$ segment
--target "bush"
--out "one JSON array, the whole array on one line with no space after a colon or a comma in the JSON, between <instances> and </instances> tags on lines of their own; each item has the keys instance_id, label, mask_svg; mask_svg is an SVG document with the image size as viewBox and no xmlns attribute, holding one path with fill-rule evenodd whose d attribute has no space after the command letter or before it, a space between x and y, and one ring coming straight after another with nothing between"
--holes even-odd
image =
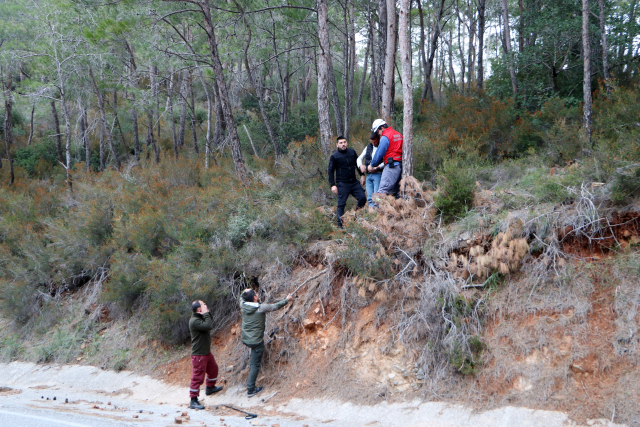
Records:
<instances>
[{"instance_id":1,"label":"bush","mask_svg":"<svg viewBox=\"0 0 640 427\"><path fill-rule=\"evenodd\" d=\"M618 168L615 173L611 190L611 200L615 203L623 203L628 200L631 196L637 196L640 192L640 163L635 163L627 166Z\"/></svg>"},{"instance_id":2,"label":"bush","mask_svg":"<svg viewBox=\"0 0 640 427\"><path fill-rule=\"evenodd\" d=\"M440 189L434 199L436 206L440 211L445 221L451 221L464 216L473 207L475 185L475 181L473 173L469 166L464 164L459 160L447 160L443 166L438 181Z\"/></svg>"},{"instance_id":3,"label":"bush","mask_svg":"<svg viewBox=\"0 0 640 427\"><path fill-rule=\"evenodd\" d=\"M466 345L456 345L449 355L449 360L458 373L465 375L476 375L483 364L482 351L486 348L486 344L480 340L479 336L473 336L467 340ZM464 350L465 346L468 350Z\"/></svg>"},{"instance_id":4,"label":"bush","mask_svg":"<svg viewBox=\"0 0 640 427\"><path fill-rule=\"evenodd\" d=\"M139 297L143 295L147 285L147 277L149 260L145 257L137 254L132 255L121 252L117 252L112 255L110 262L111 265L109 281L105 284L102 297L106 301L115 303L126 311L131 311Z\"/></svg>"},{"instance_id":5,"label":"bush","mask_svg":"<svg viewBox=\"0 0 640 427\"><path fill-rule=\"evenodd\" d=\"M346 247L339 255L339 262L347 268L355 276L367 277L379 280L389 279L394 273L393 264L390 256L386 252L385 247L385 238L380 232L363 227L356 223L347 223L345 239Z\"/></svg>"},{"instance_id":6,"label":"bush","mask_svg":"<svg viewBox=\"0 0 640 427\"><path fill-rule=\"evenodd\" d=\"M15 336L11 336L0 340L0 360L7 362L11 362L17 358L20 354L24 352L24 349L20 343Z\"/></svg>"},{"instance_id":7,"label":"bush","mask_svg":"<svg viewBox=\"0 0 640 427\"><path fill-rule=\"evenodd\" d=\"M57 151L55 142L49 140L36 144L16 150L14 157L15 165L24 168L30 176L42 178L48 176L58 163Z\"/></svg>"}]
</instances>

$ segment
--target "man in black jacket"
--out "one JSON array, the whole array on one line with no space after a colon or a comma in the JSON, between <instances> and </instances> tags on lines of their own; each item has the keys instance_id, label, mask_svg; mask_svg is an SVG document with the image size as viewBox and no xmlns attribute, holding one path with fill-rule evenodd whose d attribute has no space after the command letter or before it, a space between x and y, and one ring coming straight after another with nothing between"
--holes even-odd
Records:
<instances>
[{"instance_id":1,"label":"man in black jacket","mask_svg":"<svg viewBox=\"0 0 640 427\"><path fill-rule=\"evenodd\" d=\"M332 192L338 196L337 209L337 222L339 227L342 228L342 218L346 204L347 199L350 194L354 196L357 200L357 209L364 207L366 200L366 196L362 187L355 174L356 170L362 177L362 173L357 167L357 160L358 156L354 149L347 148L347 139L340 135L337 139L337 151L331 155L329 162L328 170L329 180Z\"/></svg>"}]
</instances>

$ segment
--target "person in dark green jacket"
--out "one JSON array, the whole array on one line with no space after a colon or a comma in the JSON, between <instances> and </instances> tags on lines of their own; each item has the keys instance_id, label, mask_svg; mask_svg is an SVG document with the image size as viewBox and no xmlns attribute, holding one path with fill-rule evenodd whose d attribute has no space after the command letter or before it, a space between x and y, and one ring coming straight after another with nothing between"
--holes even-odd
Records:
<instances>
[{"instance_id":1,"label":"person in dark green jacket","mask_svg":"<svg viewBox=\"0 0 640 427\"><path fill-rule=\"evenodd\" d=\"M242 325L241 338L244 344L251 349L250 370L247 381L247 391L248 397L252 397L261 392L264 387L256 387L255 383L259 372L262 357L265 348L264 339L266 316L267 312L275 311L284 307L288 302L292 300L292 295L288 295L287 298L275 304L261 304L257 293L251 289L247 289L242 292L242 297L240 302L242 315Z\"/></svg>"},{"instance_id":2,"label":"person in dark green jacket","mask_svg":"<svg viewBox=\"0 0 640 427\"><path fill-rule=\"evenodd\" d=\"M201 385L204 381L206 373L207 379L205 393L207 396L221 391L223 387L216 385L218 370L218 366L211 352L211 337L210 333L213 328L213 320L206 304L202 301L194 301L192 304L192 316L189 322L189 327L192 344L192 361L193 371L190 389L190 398L191 396L190 409L206 409L198 400Z\"/></svg>"}]
</instances>

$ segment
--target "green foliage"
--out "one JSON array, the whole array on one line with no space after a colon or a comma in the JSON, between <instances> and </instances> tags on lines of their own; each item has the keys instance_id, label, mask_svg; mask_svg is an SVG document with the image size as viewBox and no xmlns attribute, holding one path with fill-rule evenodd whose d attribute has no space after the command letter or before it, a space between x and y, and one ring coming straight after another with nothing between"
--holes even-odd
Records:
<instances>
[{"instance_id":1,"label":"green foliage","mask_svg":"<svg viewBox=\"0 0 640 427\"><path fill-rule=\"evenodd\" d=\"M149 260L144 256L136 254L129 254L118 251L112 255L110 262L111 265L109 281L104 285L104 289L102 297L105 301L114 302L127 311L131 311L134 305L143 294L146 289Z\"/></svg>"},{"instance_id":2,"label":"green foliage","mask_svg":"<svg viewBox=\"0 0 640 427\"><path fill-rule=\"evenodd\" d=\"M11 123L13 127L21 126L24 122L24 117L19 109L16 108L12 108L11 113ZM4 135L4 118L5 112L4 110L0 110L0 134ZM13 129L14 134L17 129Z\"/></svg>"},{"instance_id":3,"label":"green foliage","mask_svg":"<svg viewBox=\"0 0 640 427\"><path fill-rule=\"evenodd\" d=\"M472 208L474 199L475 181L473 173L470 166L464 164L459 160L447 160L443 165L438 181L440 186L440 190L434 200L437 207L440 211L447 222L463 216Z\"/></svg>"},{"instance_id":4,"label":"green foliage","mask_svg":"<svg viewBox=\"0 0 640 427\"><path fill-rule=\"evenodd\" d=\"M71 360L76 354L80 338L77 333L67 331L61 328L57 328L54 332L51 333L52 337L50 339L37 349L38 362L45 363L55 361L62 363L65 363Z\"/></svg>"},{"instance_id":5,"label":"green foliage","mask_svg":"<svg viewBox=\"0 0 640 427\"><path fill-rule=\"evenodd\" d=\"M621 204L628 201L633 196L640 195L640 164L636 163L623 167L617 169L614 175L613 184L611 190L611 200L615 203Z\"/></svg>"},{"instance_id":6,"label":"green foliage","mask_svg":"<svg viewBox=\"0 0 640 427\"><path fill-rule=\"evenodd\" d=\"M482 353L486 348L486 346L478 335L470 336L462 335L455 336L453 346L449 351L449 361L456 370L464 375L475 375L483 364ZM443 309L444 313L451 323L446 324L448 334L452 328L459 330L463 330L463 324L467 322L469 317L479 310L478 301L470 300L459 294L447 299L441 298L438 300Z\"/></svg>"},{"instance_id":7,"label":"green foliage","mask_svg":"<svg viewBox=\"0 0 640 427\"><path fill-rule=\"evenodd\" d=\"M7 362L11 362L18 358L20 354L24 352L24 349L20 342L16 336L9 336L0 340L0 360Z\"/></svg>"},{"instance_id":8,"label":"green foliage","mask_svg":"<svg viewBox=\"0 0 640 427\"><path fill-rule=\"evenodd\" d=\"M58 162L56 146L55 142L51 140L15 150L14 158L15 164L23 168L28 172L30 176L43 178L49 175Z\"/></svg>"},{"instance_id":9,"label":"green foliage","mask_svg":"<svg viewBox=\"0 0 640 427\"><path fill-rule=\"evenodd\" d=\"M129 361L129 349L123 349L118 351L114 355L113 360L115 360L112 367L114 371L119 372L126 369L127 365Z\"/></svg>"},{"instance_id":10,"label":"green foliage","mask_svg":"<svg viewBox=\"0 0 640 427\"><path fill-rule=\"evenodd\" d=\"M476 375L483 364L482 353L486 348L486 344L482 342L479 336L474 336L468 339L465 346L459 344L449 353L449 361L456 370L458 372L464 375ZM466 346L468 350L464 349Z\"/></svg>"},{"instance_id":11,"label":"green foliage","mask_svg":"<svg viewBox=\"0 0 640 427\"><path fill-rule=\"evenodd\" d=\"M355 276L368 277L378 280L382 280L390 278L394 274L392 258L386 253L385 246L385 240L382 234L377 231L366 228L356 223L347 223L345 229L345 241L346 247L339 255L339 262L343 265Z\"/></svg>"}]
</instances>

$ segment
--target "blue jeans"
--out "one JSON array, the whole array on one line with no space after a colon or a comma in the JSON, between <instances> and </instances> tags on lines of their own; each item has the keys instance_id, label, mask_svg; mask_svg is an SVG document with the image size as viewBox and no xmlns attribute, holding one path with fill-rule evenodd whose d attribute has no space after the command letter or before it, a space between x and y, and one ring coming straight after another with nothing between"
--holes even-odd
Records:
<instances>
[{"instance_id":1,"label":"blue jeans","mask_svg":"<svg viewBox=\"0 0 640 427\"><path fill-rule=\"evenodd\" d=\"M375 205L372 200L372 195L377 192L379 187L382 173L378 172L379 173L371 173L366 176L366 188L368 204L369 206L374 207Z\"/></svg>"}]
</instances>

